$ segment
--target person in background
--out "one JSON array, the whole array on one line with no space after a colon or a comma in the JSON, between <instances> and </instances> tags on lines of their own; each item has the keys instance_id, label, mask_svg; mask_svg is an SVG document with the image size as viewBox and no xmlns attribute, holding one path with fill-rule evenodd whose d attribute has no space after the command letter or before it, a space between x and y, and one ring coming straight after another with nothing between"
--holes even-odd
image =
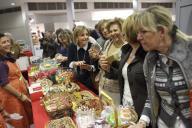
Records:
<instances>
[{"instance_id":1,"label":"person in background","mask_svg":"<svg viewBox=\"0 0 192 128\"><path fill-rule=\"evenodd\" d=\"M7 122L16 128L29 128L33 121L31 105L28 92L27 89L28 84L27 82L22 75L20 70L17 65L16 66L15 60L11 55L11 44L9 38L3 34L0 34L0 72L1 70L0 77L0 103L3 108L9 113L11 114L13 113L17 113L24 117L20 120L10 120Z\"/></svg>"},{"instance_id":2,"label":"person in background","mask_svg":"<svg viewBox=\"0 0 192 128\"><path fill-rule=\"evenodd\" d=\"M66 30L61 31L58 36L58 40L60 44L60 47L58 49L57 53L58 53L59 53L59 56L55 57L57 61L61 62L61 66L66 67L68 66L67 62L68 58L68 46L71 45L69 44L73 42L72 38L73 38L70 33L71 33L68 29L64 29ZM55 54L57 55L58 55L58 54Z\"/></svg>"},{"instance_id":3,"label":"person in background","mask_svg":"<svg viewBox=\"0 0 192 128\"><path fill-rule=\"evenodd\" d=\"M10 39L11 45L11 52L14 58L17 59L20 57L22 50L19 44L20 43L15 42L11 33L5 33L6 36Z\"/></svg>"},{"instance_id":4,"label":"person in background","mask_svg":"<svg viewBox=\"0 0 192 128\"><path fill-rule=\"evenodd\" d=\"M103 50L105 42L109 39L109 33L106 27L108 22L110 21L108 20L102 20L100 21L99 21L98 25L98 29L101 36L97 39L97 41L102 48Z\"/></svg>"},{"instance_id":5,"label":"person in background","mask_svg":"<svg viewBox=\"0 0 192 128\"><path fill-rule=\"evenodd\" d=\"M190 117L191 116L190 109L190 96L189 92L192 87L192 37L185 34L178 29L173 23L171 13L166 8L159 6L151 6L151 7L142 12L138 17L139 17L135 24L138 28L137 38L141 44L145 51L149 51L145 58L144 65L144 73L147 81L148 97L146 101L144 109L140 118L139 122L135 125L129 126L132 128L142 128L147 126L151 122L153 128L191 128L192 124Z\"/></svg>"},{"instance_id":6,"label":"person in background","mask_svg":"<svg viewBox=\"0 0 192 128\"><path fill-rule=\"evenodd\" d=\"M92 43L89 42L89 30L84 26L76 26L76 27L73 33L74 37L74 42L76 43L72 43L69 45L68 54L69 67L75 69L76 73L76 79L85 85L90 89L95 92L94 88L92 87L94 86L91 79L91 73L94 72L98 71L98 69L97 62L94 61L90 58L88 50L91 48Z\"/></svg>"},{"instance_id":7,"label":"person in background","mask_svg":"<svg viewBox=\"0 0 192 128\"><path fill-rule=\"evenodd\" d=\"M99 92L103 91L104 92L110 96L113 100L115 105L119 105L120 103L120 89L118 81L118 75L110 72L110 66L113 66L117 68L119 68L115 66L117 65L113 65L114 60L115 61L119 61L121 53L120 52L122 47L126 41L124 39L122 32L122 26L123 20L115 18L115 19L110 21L107 26L111 39L106 42L104 48L103 55L101 55L99 60L99 64L102 70L100 72L98 76L99 76Z\"/></svg>"},{"instance_id":8,"label":"person in background","mask_svg":"<svg viewBox=\"0 0 192 128\"><path fill-rule=\"evenodd\" d=\"M54 58L57 50L57 45L54 40L52 33L53 32L48 31L50 32L46 32L44 38L40 40L41 45L41 49L43 49L43 58L48 58L46 57Z\"/></svg>"}]
</instances>

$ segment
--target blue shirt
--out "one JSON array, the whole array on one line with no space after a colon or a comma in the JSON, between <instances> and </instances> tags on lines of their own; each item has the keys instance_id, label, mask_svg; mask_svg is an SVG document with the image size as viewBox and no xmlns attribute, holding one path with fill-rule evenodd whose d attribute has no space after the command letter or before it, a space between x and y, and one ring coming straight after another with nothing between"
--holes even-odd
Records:
<instances>
[{"instance_id":1,"label":"blue shirt","mask_svg":"<svg viewBox=\"0 0 192 128\"><path fill-rule=\"evenodd\" d=\"M14 63L15 61L15 59L9 54L8 54L4 56L0 56L0 87L4 86L9 83L8 78L9 69L7 63L6 65L5 61L9 61Z\"/></svg>"},{"instance_id":2,"label":"blue shirt","mask_svg":"<svg viewBox=\"0 0 192 128\"><path fill-rule=\"evenodd\" d=\"M62 54L62 55L67 57L68 55L68 48L65 48L61 46L59 49L58 53Z\"/></svg>"}]
</instances>

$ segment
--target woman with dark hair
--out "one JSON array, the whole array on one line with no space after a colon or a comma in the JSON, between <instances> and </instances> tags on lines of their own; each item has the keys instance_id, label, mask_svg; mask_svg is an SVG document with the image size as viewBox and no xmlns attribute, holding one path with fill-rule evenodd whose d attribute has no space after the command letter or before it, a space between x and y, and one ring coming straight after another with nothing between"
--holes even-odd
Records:
<instances>
[{"instance_id":1,"label":"woman with dark hair","mask_svg":"<svg viewBox=\"0 0 192 128\"><path fill-rule=\"evenodd\" d=\"M68 48L70 44L71 43L73 42L73 38L71 33L70 30L66 29L62 31L61 31L58 36L58 40L60 44L60 45L57 50L57 53L55 57L57 61L61 62L61 66L66 67L68 66L68 61L67 63L68 57Z\"/></svg>"},{"instance_id":2,"label":"woman with dark hair","mask_svg":"<svg viewBox=\"0 0 192 128\"><path fill-rule=\"evenodd\" d=\"M43 48L43 58L48 58L46 57L54 58L57 51L57 47L58 47L53 37L53 36L52 32L48 31L50 32L46 32L44 38L40 40L41 48L42 50Z\"/></svg>"}]
</instances>

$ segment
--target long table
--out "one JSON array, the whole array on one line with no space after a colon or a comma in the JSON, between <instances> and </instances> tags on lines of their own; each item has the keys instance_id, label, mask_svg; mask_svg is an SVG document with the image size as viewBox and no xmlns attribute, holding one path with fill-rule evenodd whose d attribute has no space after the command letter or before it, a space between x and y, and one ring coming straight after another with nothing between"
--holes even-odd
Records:
<instances>
[{"instance_id":1,"label":"long table","mask_svg":"<svg viewBox=\"0 0 192 128\"><path fill-rule=\"evenodd\" d=\"M32 104L33 116L35 128L44 128L46 123L51 119L49 117L45 110L44 106L41 105L41 101L40 100L42 99L39 99L43 96L42 92L37 92L30 95L30 96L32 100ZM80 83L78 83L82 91L83 90L87 90L91 92L87 87ZM93 91L92 93L94 94Z\"/></svg>"}]
</instances>

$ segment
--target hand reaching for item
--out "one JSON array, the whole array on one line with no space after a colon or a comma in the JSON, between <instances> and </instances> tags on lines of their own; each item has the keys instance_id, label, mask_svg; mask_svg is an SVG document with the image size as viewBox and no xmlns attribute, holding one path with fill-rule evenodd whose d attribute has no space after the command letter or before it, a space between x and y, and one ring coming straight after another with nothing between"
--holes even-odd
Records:
<instances>
[{"instance_id":1,"label":"hand reaching for item","mask_svg":"<svg viewBox=\"0 0 192 128\"><path fill-rule=\"evenodd\" d=\"M73 63L74 68L75 67L83 65L85 62L86 61L77 61Z\"/></svg>"},{"instance_id":2,"label":"hand reaching for item","mask_svg":"<svg viewBox=\"0 0 192 128\"><path fill-rule=\"evenodd\" d=\"M91 71L92 68L91 65L87 64L82 64L81 66L80 64L80 69L84 69L90 71Z\"/></svg>"},{"instance_id":3,"label":"hand reaching for item","mask_svg":"<svg viewBox=\"0 0 192 128\"><path fill-rule=\"evenodd\" d=\"M110 65L110 64L107 60L105 55L102 55L99 60L99 64L102 69L106 71L109 71Z\"/></svg>"}]
</instances>

